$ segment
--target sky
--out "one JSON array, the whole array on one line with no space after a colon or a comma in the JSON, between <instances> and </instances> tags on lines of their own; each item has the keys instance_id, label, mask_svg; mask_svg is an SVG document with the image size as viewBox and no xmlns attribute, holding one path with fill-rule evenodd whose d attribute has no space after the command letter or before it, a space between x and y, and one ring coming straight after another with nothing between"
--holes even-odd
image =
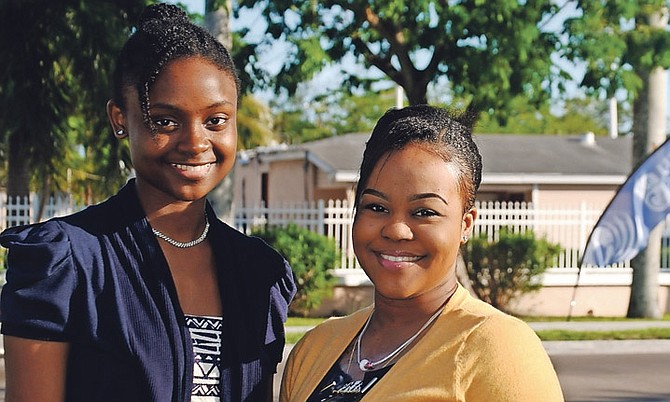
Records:
<instances>
[{"instance_id":1,"label":"sky","mask_svg":"<svg viewBox=\"0 0 670 402\"><path fill-rule=\"evenodd\" d=\"M205 0L166 0L167 3L181 3L187 7L190 12L196 12L200 14L204 14L205 10Z\"/></svg>"},{"instance_id":2,"label":"sky","mask_svg":"<svg viewBox=\"0 0 670 402\"><path fill-rule=\"evenodd\" d=\"M180 3L186 6L190 12L196 12L201 14L205 14L205 0L165 0L166 2L171 3ZM666 96L667 99L670 100L670 79L668 79L668 88ZM670 121L670 107L666 107L666 113ZM276 56L276 55L273 55L268 58L271 59L277 60L281 58ZM278 51L279 47L275 47L274 51ZM668 128L670 131L670 123L668 123ZM326 81L335 81L333 80L327 79ZM327 71L324 75L328 75Z\"/></svg>"}]
</instances>

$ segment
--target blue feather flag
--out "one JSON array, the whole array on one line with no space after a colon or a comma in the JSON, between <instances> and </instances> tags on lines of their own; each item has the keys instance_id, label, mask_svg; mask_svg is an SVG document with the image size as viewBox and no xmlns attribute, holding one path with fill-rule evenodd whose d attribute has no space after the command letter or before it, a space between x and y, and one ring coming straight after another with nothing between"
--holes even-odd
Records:
<instances>
[{"instance_id":1,"label":"blue feather flag","mask_svg":"<svg viewBox=\"0 0 670 402\"><path fill-rule=\"evenodd\" d=\"M635 257L642 249L646 248L650 232L670 214L670 142L667 140L650 154L628 178L615 195L597 222L589 237L581 260L580 267L587 265L596 266L605 266L625 262Z\"/></svg>"}]
</instances>

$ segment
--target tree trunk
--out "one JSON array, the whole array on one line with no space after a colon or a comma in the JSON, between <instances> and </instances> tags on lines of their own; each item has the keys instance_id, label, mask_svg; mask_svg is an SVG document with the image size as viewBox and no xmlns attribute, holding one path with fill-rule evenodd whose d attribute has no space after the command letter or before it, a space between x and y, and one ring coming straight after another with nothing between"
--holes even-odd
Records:
<instances>
[{"instance_id":1,"label":"tree trunk","mask_svg":"<svg viewBox=\"0 0 670 402\"><path fill-rule=\"evenodd\" d=\"M205 28L230 51L232 47L232 36L230 30L230 17L232 10L232 0L225 0L225 5L221 6L223 2L220 0L206 0L205 11L206 9L205 20Z\"/></svg>"},{"instance_id":2,"label":"tree trunk","mask_svg":"<svg viewBox=\"0 0 670 402\"><path fill-rule=\"evenodd\" d=\"M30 165L27 147L23 146L23 139L24 137L20 131L16 131L10 135L9 141L8 158L7 183L7 201L12 200L18 200L18 197L28 197L30 194ZM6 227L17 224L29 224L29 216L18 220L16 216L10 220L9 214L5 223Z\"/></svg>"},{"instance_id":3,"label":"tree trunk","mask_svg":"<svg viewBox=\"0 0 670 402\"><path fill-rule=\"evenodd\" d=\"M23 144L23 135L18 131L11 134L9 140L7 181L8 179L7 192L7 197L29 196L30 190L30 175L29 156L26 148Z\"/></svg>"},{"instance_id":4,"label":"tree trunk","mask_svg":"<svg viewBox=\"0 0 670 402\"><path fill-rule=\"evenodd\" d=\"M634 139L633 150L633 156L634 166L637 167L646 157L650 153L664 142L666 138L666 102L667 76L665 71L658 67L649 72L639 72L645 83L644 87L638 94L634 103L633 130ZM658 318L662 316L659 304L659 283L658 279L660 268L661 240L665 225L661 224L650 232L647 248L638 254L631 262L633 273L630 298L627 317L632 318ZM648 24L654 28L662 28L668 26L667 9L651 17Z\"/></svg>"},{"instance_id":5,"label":"tree trunk","mask_svg":"<svg viewBox=\"0 0 670 402\"><path fill-rule=\"evenodd\" d=\"M410 81L412 82L407 82L402 85L406 93L408 101L410 105L427 104L427 84L417 81Z\"/></svg>"},{"instance_id":6,"label":"tree trunk","mask_svg":"<svg viewBox=\"0 0 670 402\"><path fill-rule=\"evenodd\" d=\"M232 47L232 37L230 29L230 16L232 12L232 0L225 0L225 5L220 6L223 2L220 0L206 0L205 7L205 25L207 30L214 36L230 51ZM234 220L233 211L234 167L229 173L209 195L209 198L219 218L225 222L232 225Z\"/></svg>"}]
</instances>

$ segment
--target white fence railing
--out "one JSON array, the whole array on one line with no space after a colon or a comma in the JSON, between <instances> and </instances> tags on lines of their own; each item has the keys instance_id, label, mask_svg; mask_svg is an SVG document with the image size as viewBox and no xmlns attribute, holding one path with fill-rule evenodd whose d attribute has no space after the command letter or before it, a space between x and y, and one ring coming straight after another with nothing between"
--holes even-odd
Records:
<instances>
[{"instance_id":1,"label":"white fence railing","mask_svg":"<svg viewBox=\"0 0 670 402\"><path fill-rule=\"evenodd\" d=\"M4 230L4 228L43 221L56 216L63 216L81 209L82 205L76 205L72 198L66 195L55 196L51 196L42 204L40 197L35 193L25 197L16 197L9 200L4 192L0 192L0 229ZM40 207L42 210L40 214Z\"/></svg>"},{"instance_id":2,"label":"white fence railing","mask_svg":"<svg viewBox=\"0 0 670 402\"><path fill-rule=\"evenodd\" d=\"M477 202L478 216L475 223L474 236L485 232L490 239L495 239L501 227L510 227L515 231L522 232L529 229L550 241L561 245L562 251L556 262L555 268L577 268L581 254L591 231L603 210L591 207L583 203L571 206L562 205L555 207L544 206L538 209L530 203ZM351 206L344 200L321 201L267 207L263 206L236 208L234 212L234 226L243 232L250 233L253 229L267 225L277 225L284 226L291 222L334 239L342 254L339 268L348 269L359 268L358 264L353 252L351 233L353 214ZM4 194L0 192L0 230L12 226L46 220L52 217L66 215L82 208L66 196L51 197L44 204L41 216L39 216L40 200L36 195L8 202ZM670 217L666 222L666 233L662 241L663 250L670 249ZM661 268L665 269L670 268L669 253L664 251L661 256ZM630 267L629 261L614 267Z\"/></svg>"}]
</instances>

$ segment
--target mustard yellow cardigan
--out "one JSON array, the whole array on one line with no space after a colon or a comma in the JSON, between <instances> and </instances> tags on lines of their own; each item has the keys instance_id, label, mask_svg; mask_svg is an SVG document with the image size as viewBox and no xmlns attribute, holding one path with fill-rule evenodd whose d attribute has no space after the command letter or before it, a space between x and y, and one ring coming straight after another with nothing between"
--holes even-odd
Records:
<instances>
[{"instance_id":1,"label":"mustard yellow cardigan","mask_svg":"<svg viewBox=\"0 0 670 402\"><path fill-rule=\"evenodd\" d=\"M403 356L399 359L387 374L368 391L363 401L405 402L438 401L499 402L558 402L564 400L556 373L539 339L531 328L521 320L503 313L489 305L472 297L466 289L460 285L443 312L426 334ZM286 363L281 385L280 402L304 402L355 337L372 311L372 307L367 307L347 317L330 319L308 332L293 348Z\"/></svg>"}]
</instances>

